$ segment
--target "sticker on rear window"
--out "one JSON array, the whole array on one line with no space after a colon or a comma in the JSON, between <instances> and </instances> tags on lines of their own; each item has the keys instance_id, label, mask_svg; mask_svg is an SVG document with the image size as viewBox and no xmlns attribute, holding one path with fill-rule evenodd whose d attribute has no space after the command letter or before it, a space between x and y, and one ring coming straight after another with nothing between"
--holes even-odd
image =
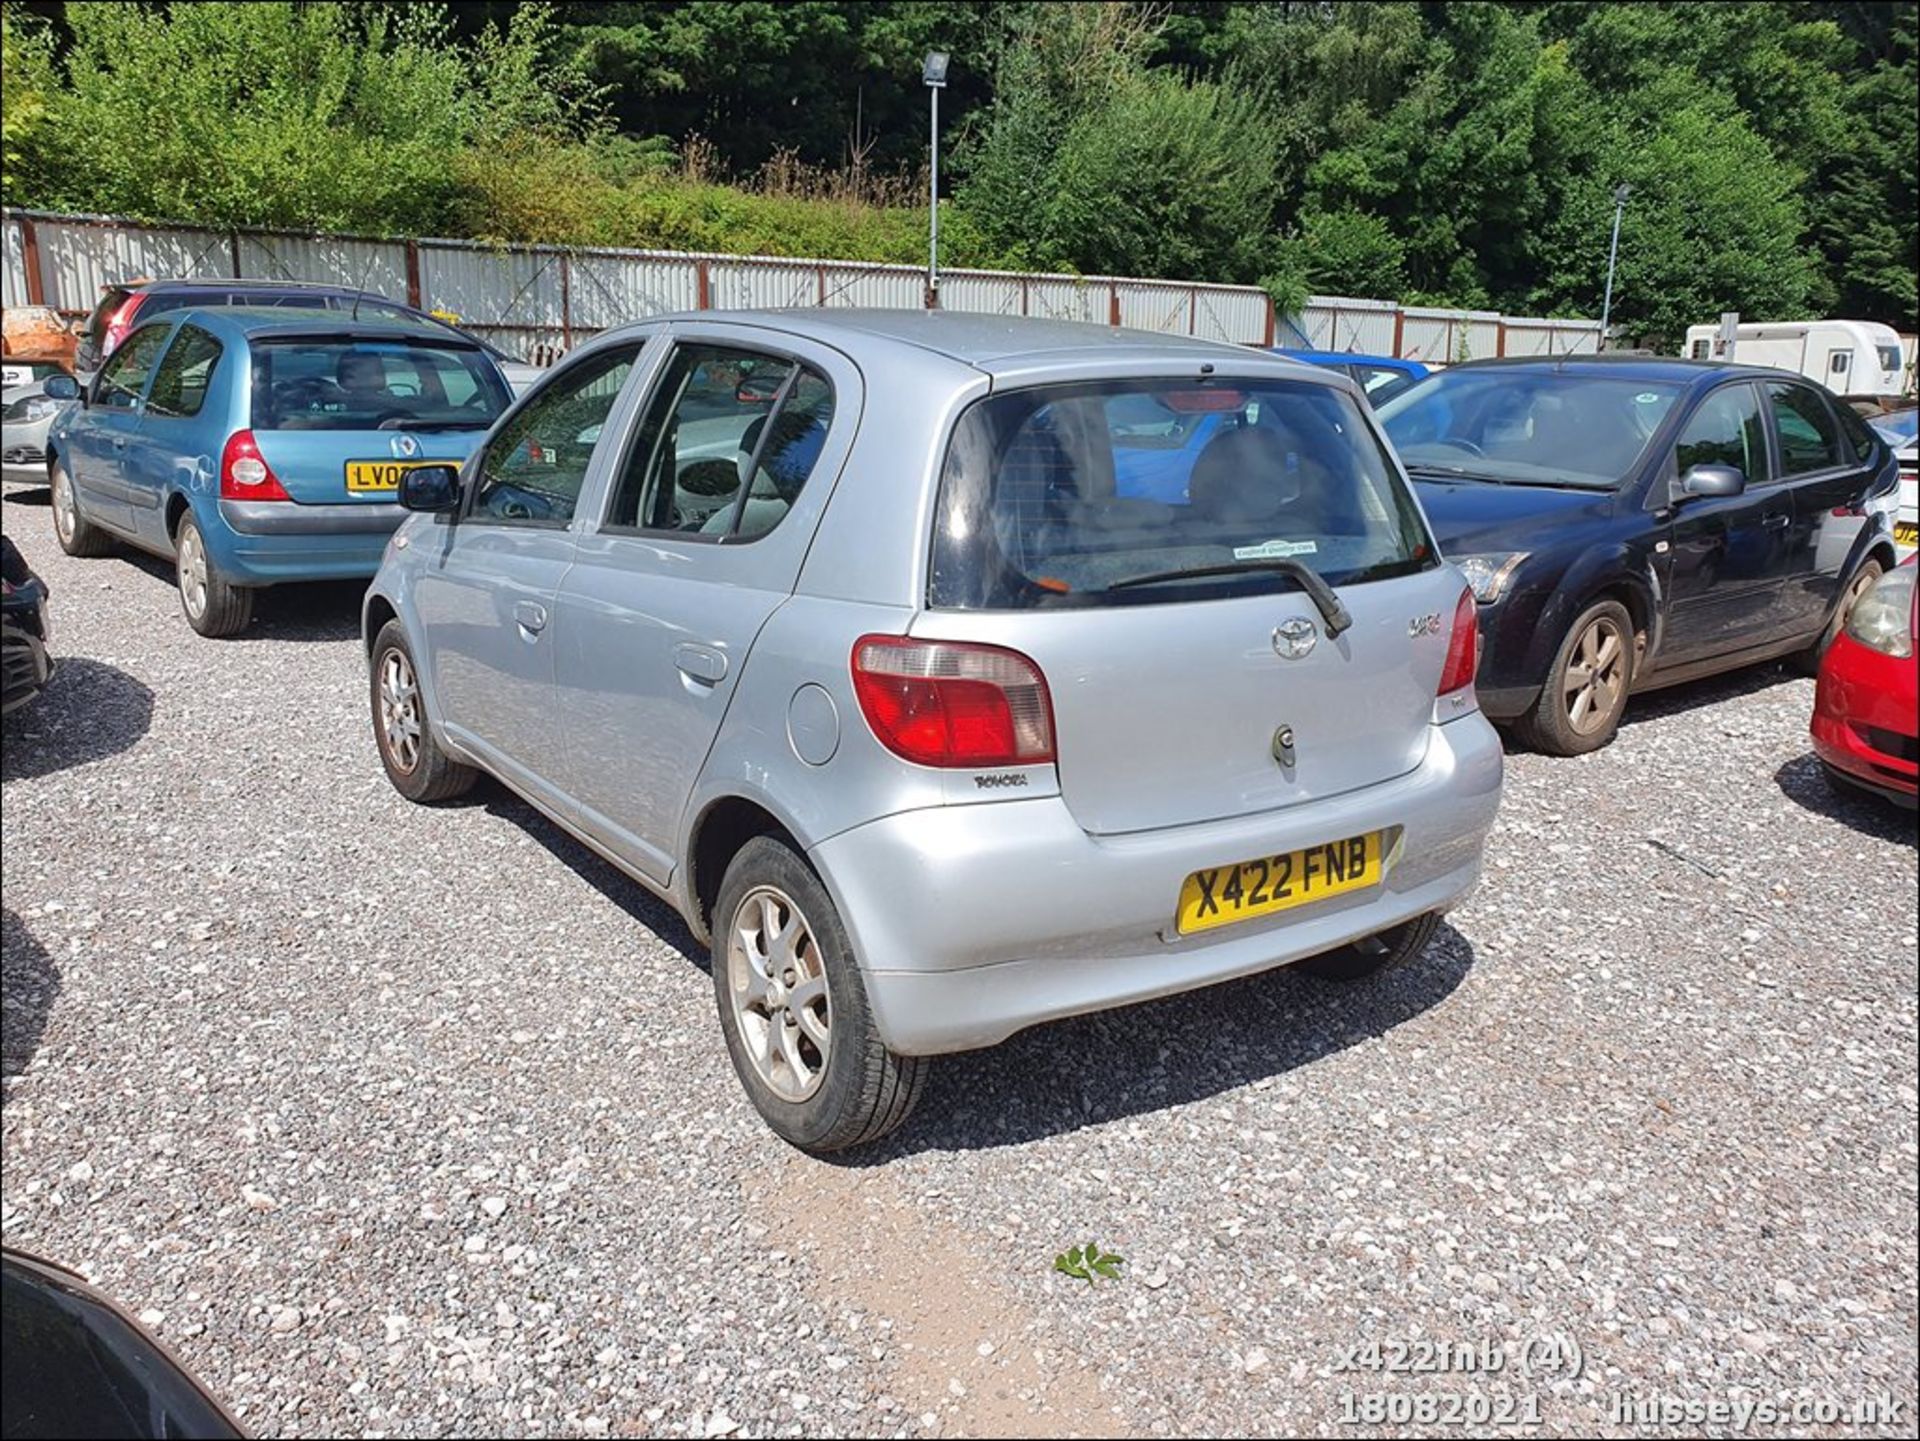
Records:
<instances>
[{"instance_id":1,"label":"sticker on rear window","mask_svg":"<svg viewBox=\"0 0 1920 1441\"><path fill-rule=\"evenodd\" d=\"M1270 540L1254 546L1235 547L1233 553L1236 560L1248 560L1291 557L1318 553L1317 541Z\"/></svg>"}]
</instances>

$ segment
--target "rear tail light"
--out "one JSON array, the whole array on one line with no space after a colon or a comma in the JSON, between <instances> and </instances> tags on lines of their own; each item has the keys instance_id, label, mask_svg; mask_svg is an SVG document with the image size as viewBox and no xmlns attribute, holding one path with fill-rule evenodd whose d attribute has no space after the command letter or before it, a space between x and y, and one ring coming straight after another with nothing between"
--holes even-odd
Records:
<instances>
[{"instance_id":1,"label":"rear tail light","mask_svg":"<svg viewBox=\"0 0 1920 1441\"><path fill-rule=\"evenodd\" d=\"M1475 599L1472 589L1463 592L1457 604L1445 662L1436 695L1443 697L1474 684L1480 647Z\"/></svg>"},{"instance_id":2,"label":"rear tail light","mask_svg":"<svg viewBox=\"0 0 1920 1441\"><path fill-rule=\"evenodd\" d=\"M290 501L290 497L266 462L251 431L241 429L230 436L223 451L220 475L220 494L223 499L263 501Z\"/></svg>"},{"instance_id":3,"label":"rear tail light","mask_svg":"<svg viewBox=\"0 0 1920 1441\"><path fill-rule=\"evenodd\" d=\"M116 310L109 321L104 335L101 360L112 354L132 327L135 318L145 299L145 292L138 292L128 296Z\"/></svg>"},{"instance_id":4,"label":"rear tail light","mask_svg":"<svg viewBox=\"0 0 1920 1441\"><path fill-rule=\"evenodd\" d=\"M975 768L1052 762L1055 758L1053 718L1047 684L1037 665L1021 653L994 646L871 635L858 640L852 652L852 679L861 711L877 739L892 752L914 763L936 767Z\"/></svg>"}]
</instances>

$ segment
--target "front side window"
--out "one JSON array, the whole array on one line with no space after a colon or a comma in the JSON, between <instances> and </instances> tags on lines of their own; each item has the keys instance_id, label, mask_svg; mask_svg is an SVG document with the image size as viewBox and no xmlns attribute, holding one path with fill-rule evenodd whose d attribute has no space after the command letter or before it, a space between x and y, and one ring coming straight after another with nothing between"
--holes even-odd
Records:
<instances>
[{"instance_id":1,"label":"front side window","mask_svg":"<svg viewBox=\"0 0 1920 1441\"><path fill-rule=\"evenodd\" d=\"M651 402L627 462L607 523L615 527L753 541L773 530L787 514L819 459L833 415L832 387L820 372L795 360L728 347L690 344L677 347Z\"/></svg>"},{"instance_id":2,"label":"front side window","mask_svg":"<svg viewBox=\"0 0 1920 1441\"><path fill-rule=\"evenodd\" d=\"M1261 379L1133 381L1034 388L988 397L962 415L947 452L936 514L930 604L965 609L1081 608L1246 594L1289 583L1271 570L1273 560L1298 560L1336 585L1411 573L1437 564L1425 527L1354 398L1329 386Z\"/></svg>"},{"instance_id":3,"label":"front side window","mask_svg":"<svg viewBox=\"0 0 1920 1441\"><path fill-rule=\"evenodd\" d=\"M1768 397L1779 442L1782 475L1791 477L1831 468L1843 463L1838 427L1823 398L1808 387L1792 385L1768 386Z\"/></svg>"},{"instance_id":4,"label":"front side window","mask_svg":"<svg viewBox=\"0 0 1920 1441\"><path fill-rule=\"evenodd\" d=\"M207 332L191 324L185 324L177 333L155 375L149 399L149 412L159 415L185 419L197 415L204 402L213 372L222 353L221 343Z\"/></svg>"},{"instance_id":5,"label":"front side window","mask_svg":"<svg viewBox=\"0 0 1920 1441\"><path fill-rule=\"evenodd\" d=\"M1760 484L1769 477L1762 419L1753 387L1741 383L1711 392L1687 421L1675 446L1676 473L1681 476L1697 465L1727 465L1740 470L1750 484Z\"/></svg>"},{"instance_id":6,"label":"front side window","mask_svg":"<svg viewBox=\"0 0 1920 1441\"><path fill-rule=\"evenodd\" d=\"M171 325L163 322L137 331L125 341L102 366L96 383L95 404L111 408L131 408L144 391L150 374L166 340Z\"/></svg>"},{"instance_id":7,"label":"front side window","mask_svg":"<svg viewBox=\"0 0 1920 1441\"><path fill-rule=\"evenodd\" d=\"M1467 481L1612 490L1636 474L1653 438L1680 397L1674 385L1574 371L1493 368L1456 368L1432 375L1380 405L1378 414L1408 470Z\"/></svg>"},{"instance_id":8,"label":"front side window","mask_svg":"<svg viewBox=\"0 0 1920 1441\"><path fill-rule=\"evenodd\" d=\"M509 405L508 391L483 353L470 344L363 336L259 339L253 345L253 428L257 430L485 430Z\"/></svg>"},{"instance_id":9,"label":"front side window","mask_svg":"<svg viewBox=\"0 0 1920 1441\"><path fill-rule=\"evenodd\" d=\"M1901 367L1901 357L1898 345L1881 345L1876 347L1876 352L1882 371L1891 373L1899 371Z\"/></svg>"},{"instance_id":10,"label":"front side window","mask_svg":"<svg viewBox=\"0 0 1920 1441\"><path fill-rule=\"evenodd\" d=\"M482 454L471 510L474 516L493 520L564 524L574 516L593 455L608 419L641 349L635 345L615 348L578 363L546 385L493 437Z\"/></svg>"}]
</instances>

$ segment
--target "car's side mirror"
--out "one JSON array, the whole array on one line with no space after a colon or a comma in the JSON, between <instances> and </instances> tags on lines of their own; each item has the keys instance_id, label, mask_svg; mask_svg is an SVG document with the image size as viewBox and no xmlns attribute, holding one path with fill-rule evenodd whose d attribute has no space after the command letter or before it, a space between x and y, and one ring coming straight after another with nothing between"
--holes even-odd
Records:
<instances>
[{"instance_id":1,"label":"car's side mirror","mask_svg":"<svg viewBox=\"0 0 1920 1441\"><path fill-rule=\"evenodd\" d=\"M408 468L401 473L398 489L398 503L407 510L422 512L449 512L457 509L460 501L460 479L458 469L451 465L427 465Z\"/></svg>"},{"instance_id":2,"label":"car's side mirror","mask_svg":"<svg viewBox=\"0 0 1920 1441\"><path fill-rule=\"evenodd\" d=\"M1700 464L1692 467L1680 478L1680 493L1683 498L1720 498L1738 496L1744 493L1747 484L1744 472L1738 467L1721 464Z\"/></svg>"},{"instance_id":3,"label":"car's side mirror","mask_svg":"<svg viewBox=\"0 0 1920 1441\"><path fill-rule=\"evenodd\" d=\"M44 394L53 399L60 401L70 401L82 398L83 392L77 380L70 375L60 373L49 377L43 382L42 389Z\"/></svg>"}]
</instances>

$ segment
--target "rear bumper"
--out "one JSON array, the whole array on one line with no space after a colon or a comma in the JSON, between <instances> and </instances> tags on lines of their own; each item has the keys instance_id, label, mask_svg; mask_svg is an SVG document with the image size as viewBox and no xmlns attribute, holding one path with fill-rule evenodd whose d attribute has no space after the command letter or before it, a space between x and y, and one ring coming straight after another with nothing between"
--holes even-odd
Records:
<instances>
[{"instance_id":1,"label":"rear bumper","mask_svg":"<svg viewBox=\"0 0 1920 1441\"><path fill-rule=\"evenodd\" d=\"M220 500L217 504L220 524L208 529L205 536L215 565L232 580L245 585L371 577L378 569L387 541L408 513L401 506L381 503L326 505Z\"/></svg>"},{"instance_id":2,"label":"rear bumper","mask_svg":"<svg viewBox=\"0 0 1920 1441\"><path fill-rule=\"evenodd\" d=\"M852 935L881 1037L896 1053L931 1054L989 1046L1033 1024L1187 990L1299 960L1458 902L1473 888L1499 798L1503 763L1498 735L1478 714L1433 729L1428 756L1414 772L1366 790L1285 811L1134 835L1094 837L1081 830L1060 798L926 809L896 815L836 836L811 851ZM1379 887L1188 938L1176 935L1172 918L1182 883L1195 870L1391 827L1402 828Z\"/></svg>"}]
</instances>

